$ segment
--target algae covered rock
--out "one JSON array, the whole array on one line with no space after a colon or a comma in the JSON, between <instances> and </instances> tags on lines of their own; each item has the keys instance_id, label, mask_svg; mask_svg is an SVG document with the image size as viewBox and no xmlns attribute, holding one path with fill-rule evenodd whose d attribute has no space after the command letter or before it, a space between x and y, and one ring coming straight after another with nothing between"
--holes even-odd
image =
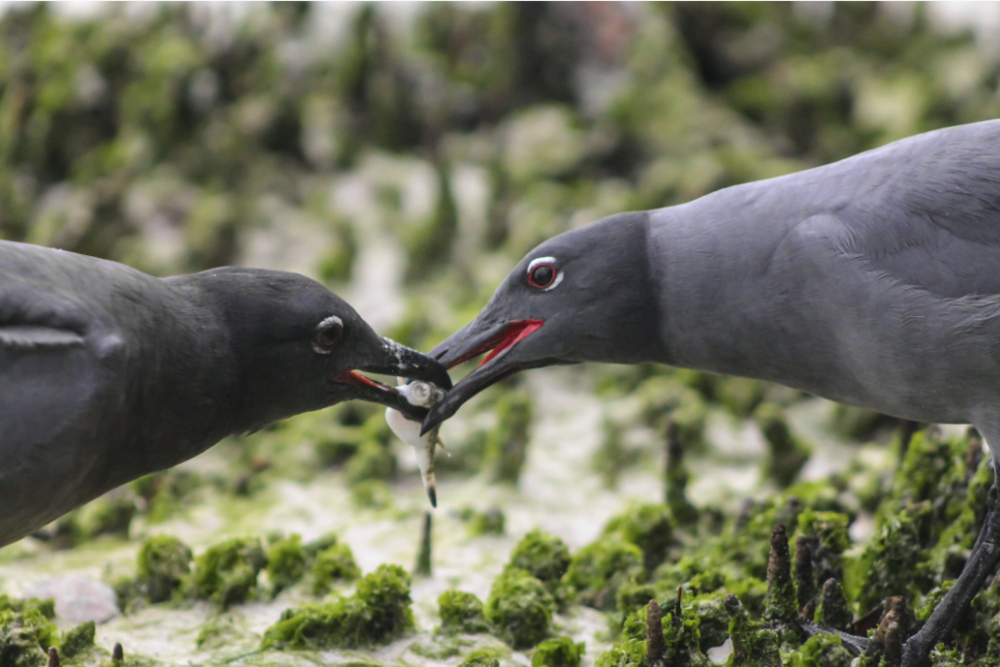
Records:
<instances>
[{"instance_id":1,"label":"algae covered rock","mask_svg":"<svg viewBox=\"0 0 1000 667\"><path fill-rule=\"evenodd\" d=\"M411 609L410 576L400 566L382 564L377 570L361 579L353 596L339 599L327 604L288 609L283 612L279 621L265 631L261 648L321 649L342 648L357 648L387 643L413 628L414 622Z\"/></svg>"},{"instance_id":2,"label":"algae covered rock","mask_svg":"<svg viewBox=\"0 0 1000 667\"><path fill-rule=\"evenodd\" d=\"M581 655L585 653L585 645L581 643L575 643L568 637L559 637L546 640L540 643L532 656L532 667L579 667Z\"/></svg>"},{"instance_id":3,"label":"algae covered rock","mask_svg":"<svg viewBox=\"0 0 1000 667\"><path fill-rule=\"evenodd\" d=\"M850 667L852 660L851 655L843 648L841 640L837 635L822 633L809 638L800 649L790 654L786 667Z\"/></svg>"},{"instance_id":4,"label":"algae covered rock","mask_svg":"<svg viewBox=\"0 0 1000 667\"><path fill-rule=\"evenodd\" d=\"M300 535L294 534L288 537L276 540L269 545L266 553L267 563L266 570L272 589L272 594L275 595L298 582L306 573L308 564L307 556L303 548Z\"/></svg>"},{"instance_id":5,"label":"algae covered rock","mask_svg":"<svg viewBox=\"0 0 1000 667\"><path fill-rule=\"evenodd\" d=\"M723 601L730 618L729 632L733 642L733 652L727 663L727 667L781 667L782 663L779 651L779 638L777 633L750 620L746 610L735 595L730 595Z\"/></svg>"},{"instance_id":6,"label":"algae covered rock","mask_svg":"<svg viewBox=\"0 0 1000 667\"><path fill-rule=\"evenodd\" d=\"M489 649L479 649L469 654L464 661L459 664L459 667L499 667L500 665L497 652Z\"/></svg>"},{"instance_id":7,"label":"algae covered rock","mask_svg":"<svg viewBox=\"0 0 1000 667\"><path fill-rule=\"evenodd\" d=\"M502 573L494 582L484 608L484 614L498 636L516 649L530 648L536 645L548 635L549 627L555 607L555 602L543 583L523 570L509 569Z\"/></svg>"},{"instance_id":8,"label":"algae covered rock","mask_svg":"<svg viewBox=\"0 0 1000 667\"><path fill-rule=\"evenodd\" d=\"M573 557L562 582L576 594L576 600L581 604L599 609L610 609L614 607L618 589L624 584L630 581L641 579L644 575L642 550L633 544L628 543L615 536L607 536L581 548Z\"/></svg>"},{"instance_id":9,"label":"algae covered rock","mask_svg":"<svg viewBox=\"0 0 1000 667\"><path fill-rule=\"evenodd\" d=\"M791 432L784 411L774 403L762 403L754 410L753 417L760 429L768 445L768 453L765 465L765 474L773 480L779 487L784 488L792 483L809 458L811 451L807 444Z\"/></svg>"},{"instance_id":10,"label":"algae covered rock","mask_svg":"<svg viewBox=\"0 0 1000 667\"><path fill-rule=\"evenodd\" d=\"M151 602L156 603L169 600L180 587L183 579L189 574L192 557L192 551L182 542L173 536L160 535L147 538L140 547L137 557L137 583Z\"/></svg>"},{"instance_id":11,"label":"algae covered rock","mask_svg":"<svg viewBox=\"0 0 1000 667\"><path fill-rule=\"evenodd\" d=\"M437 631L442 634L450 635L455 634L476 634L490 631L483 610L483 604L474 594L455 590L444 591L438 598L439 613L441 624Z\"/></svg>"},{"instance_id":12,"label":"algae covered rock","mask_svg":"<svg viewBox=\"0 0 1000 667\"><path fill-rule=\"evenodd\" d=\"M8 608L0 612L0 662L6 667L41 667L47 663L47 652L50 646L59 644L59 632L56 626L40 609L36 608L18 611Z\"/></svg>"},{"instance_id":13,"label":"algae covered rock","mask_svg":"<svg viewBox=\"0 0 1000 667\"><path fill-rule=\"evenodd\" d=\"M194 572L189 580L191 594L196 598L210 600L225 609L234 604L245 602L252 591L256 589L258 575L267 563L266 556L259 539L255 538L233 538L212 547L196 559Z\"/></svg>"},{"instance_id":14,"label":"algae covered rock","mask_svg":"<svg viewBox=\"0 0 1000 667\"><path fill-rule=\"evenodd\" d=\"M310 570L313 582L312 591L314 595L322 595L327 593L332 587L334 581L341 580L348 581L356 579L361 576L361 572L354 559L353 554L349 546L343 543L338 543L327 547L317 553Z\"/></svg>"},{"instance_id":15,"label":"algae covered rock","mask_svg":"<svg viewBox=\"0 0 1000 667\"><path fill-rule=\"evenodd\" d=\"M609 520L602 533L607 536L617 535L624 541L635 545L642 550L644 567L648 571L652 571L665 560L669 548L673 542L674 523L666 505L658 504L642 504L633 506Z\"/></svg>"},{"instance_id":16,"label":"algae covered rock","mask_svg":"<svg viewBox=\"0 0 1000 667\"><path fill-rule=\"evenodd\" d=\"M555 595L572 559L569 549L560 538L535 529L524 536L512 550L507 568L522 569L543 583L550 592Z\"/></svg>"},{"instance_id":17,"label":"algae covered rock","mask_svg":"<svg viewBox=\"0 0 1000 667\"><path fill-rule=\"evenodd\" d=\"M94 642L96 633L96 624L92 621L87 621L64 633L61 641L60 650L62 657L70 659L79 654L94 646Z\"/></svg>"}]
</instances>

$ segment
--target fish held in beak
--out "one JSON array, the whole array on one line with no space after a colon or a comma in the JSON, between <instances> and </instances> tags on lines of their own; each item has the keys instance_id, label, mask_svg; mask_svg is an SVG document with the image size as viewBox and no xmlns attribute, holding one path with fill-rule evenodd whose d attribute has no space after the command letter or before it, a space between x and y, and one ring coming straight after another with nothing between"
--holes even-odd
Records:
<instances>
[{"instance_id":1,"label":"fish held in beak","mask_svg":"<svg viewBox=\"0 0 1000 667\"><path fill-rule=\"evenodd\" d=\"M386 421L397 437L412 446L415 450L423 484L431 505L436 508L437 504L434 459L437 448L445 449L439 437L439 427L434 428L421 436L421 422L407 419L401 411L391 408L386 409ZM396 389L410 404L428 409L445 398L445 392L441 388L429 382L416 381L408 384L402 384Z\"/></svg>"}]
</instances>

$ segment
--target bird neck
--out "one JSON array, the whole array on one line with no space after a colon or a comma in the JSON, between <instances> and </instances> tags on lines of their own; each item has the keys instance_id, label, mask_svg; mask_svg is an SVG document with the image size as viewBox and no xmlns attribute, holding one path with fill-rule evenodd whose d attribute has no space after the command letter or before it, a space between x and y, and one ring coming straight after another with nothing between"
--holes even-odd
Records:
<instances>
[{"instance_id":1,"label":"bird neck","mask_svg":"<svg viewBox=\"0 0 1000 667\"><path fill-rule=\"evenodd\" d=\"M650 212L650 264L655 268L661 327L660 337L666 350L665 363L715 373L782 381L795 376L796 354L782 347L794 338L783 290L775 283L771 265L775 251L791 227L776 216L781 204L760 201L760 189L743 186L720 191L691 203Z\"/></svg>"},{"instance_id":2,"label":"bird neck","mask_svg":"<svg viewBox=\"0 0 1000 667\"><path fill-rule=\"evenodd\" d=\"M135 386L130 387L127 399L134 405L129 414L142 416L131 432L138 434L134 465L138 475L173 466L197 455L224 437L241 431L239 412L232 409L240 404L239 371L227 332L215 311L194 282L169 278L159 284L163 287L159 309L146 309L141 316L147 320L139 324L141 330L158 332L155 341L144 342L130 357L130 364L143 364L143 370L129 375L137 378Z\"/></svg>"}]
</instances>

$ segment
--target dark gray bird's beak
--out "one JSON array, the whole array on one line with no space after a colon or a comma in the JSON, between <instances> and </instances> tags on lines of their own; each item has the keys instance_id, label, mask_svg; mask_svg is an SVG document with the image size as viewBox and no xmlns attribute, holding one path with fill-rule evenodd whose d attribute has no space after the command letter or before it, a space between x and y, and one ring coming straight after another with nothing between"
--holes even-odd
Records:
<instances>
[{"instance_id":1,"label":"dark gray bird's beak","mask_svg":"<svg viewBox=\"0 0 1000 667\"><path fill-rule=\"evenodd\" d=\"M428 356L387 339L378 337L379 343L359 355L352 365L355 370L341 372L330 380L342 389L348 389L348 395L344 398L361 400L381 404L397 410L413 421L422 421L428 413L428 409L410 404L395 388L359 374L355 371L395 376L431 382L447 390L452 386L450 378L444 366Z\"/></svg>"},{"instance_id":2,"label":"dark gray bird's beak","mask_svg":"<svg viewBox=\"0 0 1000 667\"><path fill-rule=\"evenodd\" d=\"M524 361L511 354L513 348L543 326L544 320L525 319L484 326L477 320L456 332L428 353L445 367L449 369L483 353L489 352L477 368L463 379L448 392L444 400L432 407L422 425L422 434L427 432L455 414L466 401L493 384L521 370L552 363L548 360Z\"/></svg>"}]
</instances>

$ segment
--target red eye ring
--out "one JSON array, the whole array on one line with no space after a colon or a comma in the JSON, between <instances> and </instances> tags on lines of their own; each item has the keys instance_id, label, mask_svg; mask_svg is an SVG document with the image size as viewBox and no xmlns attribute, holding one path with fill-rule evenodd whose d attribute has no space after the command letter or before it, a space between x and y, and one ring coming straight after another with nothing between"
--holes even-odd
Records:
<instances>
[{"instance_id":1,"label":"red eye ring","mask_svg":"<svg viewBox=\"0 0 1000 667\"><path fill-rule=\"evenodd\" d=\"M529 273L528 278L528 285L534 288L544 289L552 285L556 279L558 271L554 265L547 263L542 263L533 267Z\"/></svg>"}]
</instances>

